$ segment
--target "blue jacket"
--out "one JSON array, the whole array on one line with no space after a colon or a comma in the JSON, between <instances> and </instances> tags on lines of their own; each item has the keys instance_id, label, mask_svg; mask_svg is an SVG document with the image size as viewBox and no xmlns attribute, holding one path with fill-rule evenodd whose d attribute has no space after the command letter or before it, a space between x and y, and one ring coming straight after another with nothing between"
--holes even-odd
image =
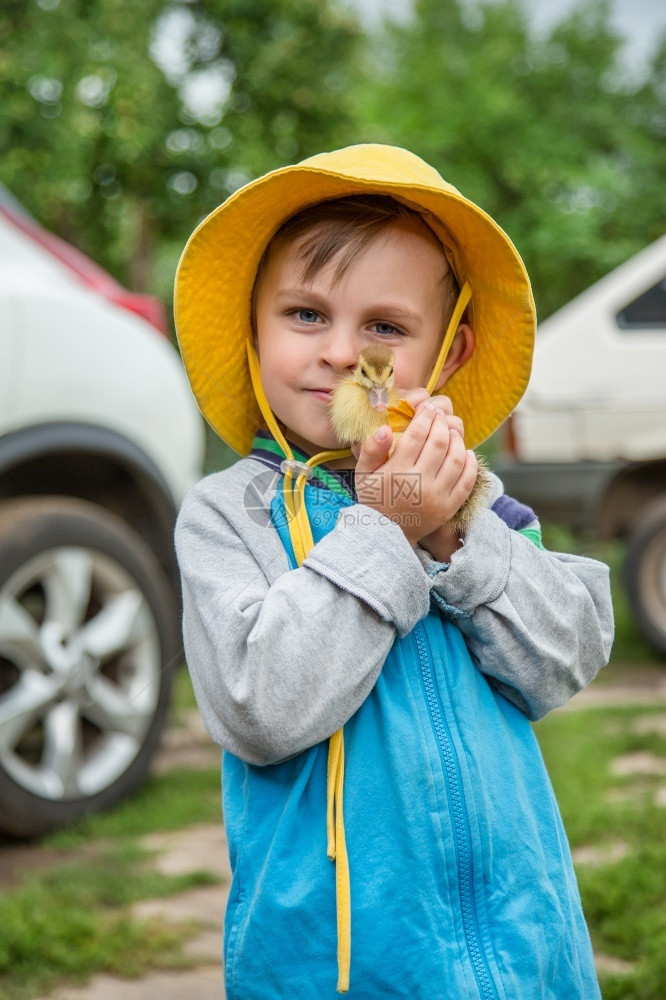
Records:
<instances>
[{"instance_id":1,"label":"blue jacket","mask_svg":"<svg viewBox=\"0 0 666 1000\"><path fill-rule=\"evenodd\" d=\"M434 608L408 635L395 641L372 692L345 726L345 827L351 876L352 942L350 1000L401 998L437 1000L592 1000L600 995L567 840L535 736L526 717L487 682L472 662L459 629ZM233 876L225 924L226 987L228 1000L311 1000L337 996L335 870L326 853L326 782L327 748L325 741L282 763L259 768L225 752L223 770L224 811ZM320 490L312 523L315 542L331 529L345 498L328 492L324 507ZM295 567L280 493L272 506L272 520ZM322 656L336 655L333 638Z\"/></svg>"}]
</instances>

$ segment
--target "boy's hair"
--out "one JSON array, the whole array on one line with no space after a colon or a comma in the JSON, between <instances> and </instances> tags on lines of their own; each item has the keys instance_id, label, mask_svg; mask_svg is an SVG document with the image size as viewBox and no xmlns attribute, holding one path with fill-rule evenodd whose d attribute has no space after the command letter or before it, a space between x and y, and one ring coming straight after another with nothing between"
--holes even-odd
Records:
<instances>
[{"instance_id":1,"label":"boy's hair","mask_svg":"<svg viewBox=\"0 0 666 1000\"><path fill-rule=\"evenodd\" d=\"M334 283L339 281L377 237L393 225L401 223L423 230L441 249L443 260L447 257L440 241L421 215L390 196L380 195L358 195L320 202L297 213L284 222L269 242L257 269L252 298L253 327L257 291L272 255L283 247L298 244L298 254L303 264L302 280L309 282L332 260L339 256L333 279ZM442 282L444 322L448 322L459 295L459 285L450 265L443 271Z\"/></svg>"}]
</instances>

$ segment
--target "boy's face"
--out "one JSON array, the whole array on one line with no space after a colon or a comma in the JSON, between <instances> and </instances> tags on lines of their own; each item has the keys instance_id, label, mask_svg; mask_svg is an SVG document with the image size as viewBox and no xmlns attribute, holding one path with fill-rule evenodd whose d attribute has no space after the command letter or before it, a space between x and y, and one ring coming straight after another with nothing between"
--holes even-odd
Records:
<instances>
[{"instance_id":1,"label":"boy's face","mask_svg":"<svg viewBox=\"0 0 666 1000\"><path fill-rule=\"evenodd\" d=\"M328 417L331 394L338 378L353 372L360 351L371 344L387 344L395 354L395 387L409 389L425 385L432 371L444 331L444 300L442 279L449 265L434 238L414 227L398 222L379 236L339 280L334 282L335 258L306 285L302 278L303 264L294 245L286 246L271 255L256 296L256 336L263 388L274 415L288 428L288 438L308 454L340 447Z\"/></svg>"}]
</instances>

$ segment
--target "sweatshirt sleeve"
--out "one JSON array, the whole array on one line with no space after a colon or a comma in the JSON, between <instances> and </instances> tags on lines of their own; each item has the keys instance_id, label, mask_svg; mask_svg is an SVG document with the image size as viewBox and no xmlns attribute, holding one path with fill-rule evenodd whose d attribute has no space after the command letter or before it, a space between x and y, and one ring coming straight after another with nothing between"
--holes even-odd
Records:
<instances>
[{"instance_id":1,"label":"sweatshirt sleeve","mask_svg":"<svg viewBox=\"0 0 666 1000\"><path fill-rule=\"evenodd\" d=\"M372 689L396 634L406 634L429 610L429 582L418 559L399 529L362 504L344 509L335 526L313 549L301 568L288 570L286 555L272 528L261 528L262 560L250 550L247 537L231 523L233 516L209 477L188 493L176 525L176 548L181 572L185 652L202 717L214 741L251 764L269 764L285 759L330 736L352 716ZM272 552L273 565L267 573L266 548ZM334 641L335 656L326 655Z\"/></svg>"},{"instance_id":2,"label":"sweatshirt sleeve","mask_svg":"<svg viewBox=\"0 0 666 1000\"><path fill-rule=\"evenodd\" d=\"M562 704L589 683L609 660L614 630L608 566L598 561L579 556L547 551L535 544L529 533L511 529L492 509L483 509L472 522L462 547L454 553L449 565L436 562L420 548L417 553L431 581L433 602L460 627L476 665L499 691L534 721Z\"/></svg>"}]
</instances>

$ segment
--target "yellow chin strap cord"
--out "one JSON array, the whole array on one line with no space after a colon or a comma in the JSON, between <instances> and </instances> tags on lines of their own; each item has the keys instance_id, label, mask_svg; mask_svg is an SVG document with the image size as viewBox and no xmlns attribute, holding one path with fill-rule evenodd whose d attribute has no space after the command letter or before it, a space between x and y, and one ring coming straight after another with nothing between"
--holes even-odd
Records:
<instances>
[{"instance_id":1,"label":"yellow chin strap cord","mask_svg":"<svg viewBox=\"0 0 666 1000\"><path fill-rule=\"evenodd\" d=\"M338 992L346 993L349 988L351 949L351 906L349 869L345 838L343 807L344 763L344 736L341 728L329 738L327 770L327 854L336 864L336 912L337 934ZM305 464L297 461L270 408L262 386L259 362L253 344L248 340L246 347L251 379L257 401L268 428L282 450L286 460L281 464L284 475L282 488L289 532L297 565L301 566L314 543L305 503L305 485L314 466L353 454L350 449L324 451L309 458Z\"/></svg>"},{"instance_id":2,"label":"yellow chin strap cord","mask_svg":"<svg viewBox=\"0 0 666 1000\"><path fill-rule=\"evenodd\" d=\"M349 868L345 837L343 806L344 776L344 735L342 727L329 738L327 776L327 855L335 864L338 981L336 990L342 994L349 991L351 951L351 901ZM246 348L251 380L257 402L269 430L285 455L282 470L284 475L282 488L289 532L297 565L301 566L314 543L305 503L305 485L314 467L352 454L350 449L323 451L311 457L304 463L297 461L271 410L262 386L259 361L252 342L247 340ZM444 364L464 310L471 298L470 284L465 282L447 328L427 389L431 395Z\"/></svg>"},{"instance_id":3,"label":"yellow chin strap cord","mask_svg":"<svg viewBox=\"0 0 666 1000\"><path fill-rule=\"evenodd\" d=\"M459 296L450 319L431 375L426 388L429 394L432 395L437 381L445 363L464 311L471 299L472 292L470 282L466 280L460 291Z\"/></svg>"}]
</instances>

